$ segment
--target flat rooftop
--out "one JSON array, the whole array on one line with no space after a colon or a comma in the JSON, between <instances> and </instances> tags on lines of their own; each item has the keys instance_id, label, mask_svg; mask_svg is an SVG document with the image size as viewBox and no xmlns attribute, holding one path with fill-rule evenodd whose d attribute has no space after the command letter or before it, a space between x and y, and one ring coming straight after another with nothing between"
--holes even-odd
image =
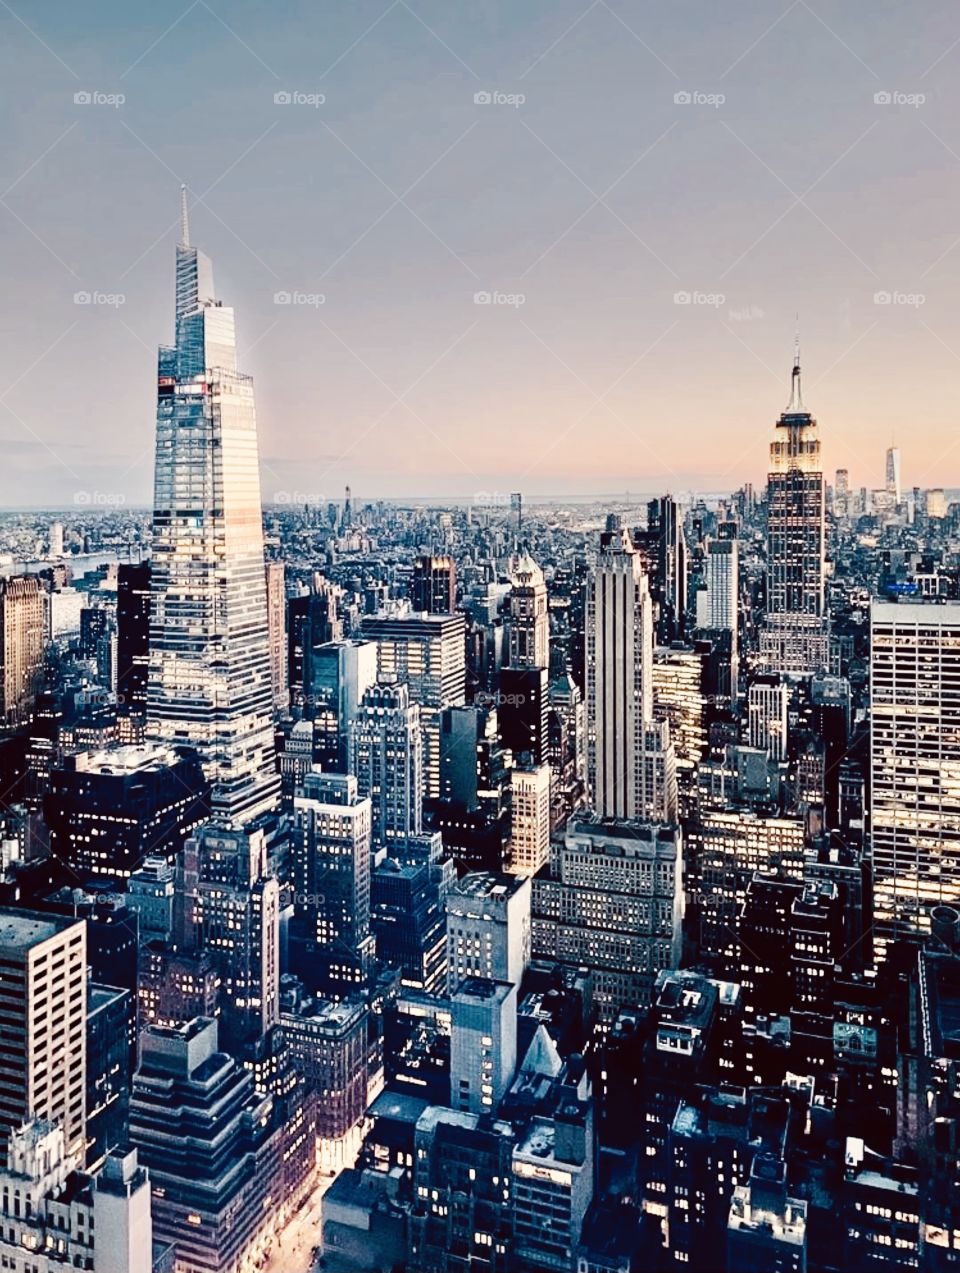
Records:
<instances>
[{"instance_id":1,"label":"flat rooftop","mask_svg":"<svg viewBox=\"0 0 960 1273\"><path fill-rule=\"evenodd\" d=\"M36 945L54 938L70 928L85 922L74 917L50 915L29 911L10 908L0 908L0 949L13 952L24 952Z\"/></svg>"}]
</instances>

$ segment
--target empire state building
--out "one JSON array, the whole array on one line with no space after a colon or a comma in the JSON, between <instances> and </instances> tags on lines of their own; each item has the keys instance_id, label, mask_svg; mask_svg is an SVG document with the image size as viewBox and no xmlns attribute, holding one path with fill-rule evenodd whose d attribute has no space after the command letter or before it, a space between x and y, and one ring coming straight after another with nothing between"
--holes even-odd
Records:
<instances>
[{"instance_id":1,"label":"empire state building","mask_svg":"<svg viewBox=\"0 0 960 1273\"><path fill-rule=\"evenodd\" d=\"M271 680L256 419L252 378L238 371L233 310L216 301L210 260L190 244L185 191L181 191L181 229L176 254L175 345L159 348L149 667L147 705L149 734L160 742L188 744L198 749L212 787L215 813L242 826L275 806L280 778L275 774Z\"/></svg>"},{"instance_id":2,"label":"empire state building","mask_svg":"<svg viewBox=\"0 0 960 1273\"><path fill-rule=\"evenodd\" d=\"M829 661L829 639L825 603L825 527L824 478L816 420L802 403L799 349L792 370L790 403L779 418L771 444L767 492L767 602L765 627L761 635L761 659L770 671L789 676L804 676L828 669Z\"/></svg>"}]
</instances>

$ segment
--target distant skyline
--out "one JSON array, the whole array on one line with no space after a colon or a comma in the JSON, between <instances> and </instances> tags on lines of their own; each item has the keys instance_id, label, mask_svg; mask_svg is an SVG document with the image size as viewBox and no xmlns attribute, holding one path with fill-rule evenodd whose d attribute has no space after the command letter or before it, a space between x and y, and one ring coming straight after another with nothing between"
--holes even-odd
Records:
<instances>
[{"instance_id":1,"label":"distant skyline","mask_svg":"<svg viewBox=\"0 0 960 1273\"><path fill-rule=\"evenodd\" d=\"M152 503L155 346L173 338L172 272L181 181L188 185L193 240L218 261L218 294L236 310L241 364L256 378L264 503L281 496L340 499L348 482L359 499L561 493L721 491L765 480L769 435L788 398L796 314L800 315L805 403L819 420L825 473L847 466L853 487L881 488L891 439L901 448L903 487L960 486L960 446L953 389L960 369L960 11L945 2L863 8L820 0L643 6L623 0L447 3L437 0L361 0L269 10L251 3L18 0L0 7L0 92L10 124L1 139L0 250L4 279L0 362L0 507L71 506L78 494L120 496L128 508Z\"/></svg>"}]
</instances>

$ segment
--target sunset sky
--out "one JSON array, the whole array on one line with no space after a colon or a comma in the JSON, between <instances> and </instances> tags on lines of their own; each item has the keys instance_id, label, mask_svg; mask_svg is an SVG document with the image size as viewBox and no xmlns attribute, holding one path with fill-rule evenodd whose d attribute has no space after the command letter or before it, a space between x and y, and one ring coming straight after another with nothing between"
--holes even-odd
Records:
<instances>
[{"instance_id":1,"label":"sunset sky","mask_svg":"<svg viewBox=\"0 0 960 1273\"><path fill-rule=\"evenodd\" d=\"M77 489L121 494L128 504L150 503L157 343L172 339L174 250L180 182L190 189L192 239L213 258L219 298L236 308L242 364L256 379L264 500L283 492L337 499L348 481L356 497L727 489L764 478L769 430L787 401L796 317L799 312L806 404L820 420L826 471L849 466L852 485L882 486L884 453L893 436L902 449L904 486L960 486L960 8L950 3L593 0L327 0L271 6L233 1L14 0L0 5L0 100L4 113L0 202L0 505L70 503Z\"/></svg>"}]
</instances>

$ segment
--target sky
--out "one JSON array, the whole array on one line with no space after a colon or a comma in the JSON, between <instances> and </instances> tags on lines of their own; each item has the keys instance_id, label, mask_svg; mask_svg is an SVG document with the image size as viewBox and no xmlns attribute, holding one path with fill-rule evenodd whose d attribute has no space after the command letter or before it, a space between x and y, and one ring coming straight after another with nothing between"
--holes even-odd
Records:
<instances>
[{"instance_id":1,"label":"sky","mask_svg":"<svg viewBox=\"0 0 960 1273\"><path fill-rule=\"evenodd\" d=\"M213 258L219 298L236 309L242 367L256 378L264 501L371 497L541 495L715 491L763 481L771 427L786 403L798 314L806 405L820 421L825 468L849 467L852 485L882 486L886 446L900 445L904 486L960 486L956 398L960 344L960 8L946 0L906 5L897 0L655 0L314 0L273 6L237 0L0 0L0 506L119 502L147 506L152 494L156 345L171 340L179 184L188 185L192 239Z\"/></svg>"}]
</instances>

